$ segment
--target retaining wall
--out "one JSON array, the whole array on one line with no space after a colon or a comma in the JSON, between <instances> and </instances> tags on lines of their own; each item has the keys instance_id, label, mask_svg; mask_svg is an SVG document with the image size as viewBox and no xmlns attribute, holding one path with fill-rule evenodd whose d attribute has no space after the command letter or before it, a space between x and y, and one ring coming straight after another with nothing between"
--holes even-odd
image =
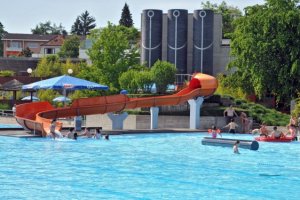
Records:
<instances>
[{"instance_id":1,"label":"retaining wall","mask_svg":"<svg viewBox=\"0 0 300 200\"><path fill-rule=\"evenodd\" d=\"M158 124L159 129L189 129L189 116L169 116L159 115ZM129 115L127 119L124 122L124 129L128 130L141 129L150 129L150 115ZM86 126L89 127L102 126L103 129L110 130L112 129L112 123L105 113L104 115L90 115L86 116ZM198 129L205 130L211 128L212 125L216 125L219 129L226 125L226 118L222 117L212 117L204 116L200 118L200 128ZM236 118L236 122L239 126L237 130L239 132L241 132L241 123L239 118Z\"/></svg>"}]
</instances>

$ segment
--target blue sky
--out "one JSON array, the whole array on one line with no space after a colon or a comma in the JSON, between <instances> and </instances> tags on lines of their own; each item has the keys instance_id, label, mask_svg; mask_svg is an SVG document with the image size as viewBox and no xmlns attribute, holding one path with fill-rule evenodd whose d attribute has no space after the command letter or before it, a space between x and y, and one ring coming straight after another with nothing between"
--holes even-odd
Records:
<instances>
[{"instance_id":1,"label":"blue sky","mask_svg":"<svg viewBox=\"0 0 300 200\"><path fill-rule=\"evenodd\" d=\"M69 32L77 16L84 12L87 9L91 15L95 17L96 21L97 27L101 27L106 26L108 21L112 22L114 24L118 24L124 4L127 3L132 14L133 21L135 27L140 28L141 11L145 9L161 9L165 13L170 9L187 9L190 13L197 9L201 9L201 2L206 2L206 0L198 1L200 0L79 0L6 0L2 0L1 4L0 21L4 26L6 31L13 33L31 33L31 29L35 27L40 22L45 22L48 20L58 25L61 23L65 28ZM259 4L264 4L265 0L225 0L228 5L235 6L242 10L244 7ZM220 4L223 0L212 0L209 2Z\"/></svg>"}]
</instances>

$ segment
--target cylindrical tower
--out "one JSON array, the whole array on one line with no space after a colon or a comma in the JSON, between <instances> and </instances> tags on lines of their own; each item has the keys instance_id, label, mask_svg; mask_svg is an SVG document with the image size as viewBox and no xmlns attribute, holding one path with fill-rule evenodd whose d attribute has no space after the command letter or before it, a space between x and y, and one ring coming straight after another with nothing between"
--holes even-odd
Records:
<instances>
[{"instance_id":1,"label":"cylindrical tower","mask_svg":"<svg viewBox=\"0 0 300 200\"><path fill-rule=\"evenodd\" d=\"M142 16L141 31L142 29L141 60L142 63L146 63L146 66L151 67L157 60L161 60L162 54L162 10L158 10L148 9L147 10L143 10Z\"/></svg>"},{"instance_id":2,"label":"cylindrical tower","mask_svg":"<svg viewBox=\"0 0 300 200\"><path fill-rule=\"evenodd\" d=\"M211 10L195 10L193 16L193 72L199 72L208 74L212 75L213 73L213 32L214 12Z\"/></svg>"},{"instance_id":3,"label":"cylindrical tower","mask_svg":"<svg viewBox=\"0 0 300 200\"><path fill-rule=\"evenodd\" d=\"M168 33L167 46L168 44L167 53L167 61L172 63L176 66L177 70L177 73L182 74L186 74L187 72L187 38L188 12L187 10L179 9L172 9L168 11Z\"/></svg>"}]
</instances>

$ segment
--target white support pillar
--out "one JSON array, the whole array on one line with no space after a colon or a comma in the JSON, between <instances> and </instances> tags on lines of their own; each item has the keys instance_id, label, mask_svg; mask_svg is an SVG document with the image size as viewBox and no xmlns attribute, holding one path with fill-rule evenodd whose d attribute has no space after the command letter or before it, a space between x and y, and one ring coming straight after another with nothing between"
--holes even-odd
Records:
<instances>
[{"instance_id":1,"label":"white support pillar","mask_svg":"<svg viewBox=\"0 0 300 200\"><path fill-rule=\"evenodd\" d=\"M190 129L199 129L200 127L200 109L202 104L204 100L204 98L203 97L199 97L196 99L192 99L188 100L188 102L190 106Z\"/></svg>"},{"instance_id":2,"label":"white support pillar","mask_svg":"<svg viewBox=\"0 0 300 200\"><path fill-rule=\"evenodd\" d=\"M151 118L151 125L150 129L157 129L158 127L158 118L159 108L157 107L152 107L150 108Z\"/></svg>"},{"instance_id":3,"label":"white support pillar","mask_svg":"<svg viewBox=\"0 0 300 200\"><path fill-rule=\"evenodd\" d=\"M112 122L112 130L123 130L123 124L124 120L128 117L128 113L126 112L124 112L120 114L108 113L107 114L107 115L110 119Z\"/></svg>"}]
</instances>

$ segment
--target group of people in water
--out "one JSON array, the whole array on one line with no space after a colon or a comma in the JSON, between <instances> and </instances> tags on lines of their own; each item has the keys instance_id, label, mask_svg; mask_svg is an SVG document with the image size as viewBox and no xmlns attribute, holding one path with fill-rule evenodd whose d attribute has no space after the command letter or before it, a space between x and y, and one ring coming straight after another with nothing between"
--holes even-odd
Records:
<instances>
[{"instance_id":1,"label":"group of people in water","mask_svg":"<svg viewBox=\"0 0 300 200\"><path fill-rule=\"evenodd\" d=\"M260 136L267 137L272 137L276 139L278 139L289 135L293 136L297 136L298 126L297 121L295 117L291 116L289 124L287 126L288 132L284 133L278 130L277 126L274 126L271 131L268 130L266 124L262 123L259 129L255 129L251 131L250 127L252 122L247 116L246 112L241 112L239 116L238 115L232 106L231 104L227 109L224 110L224 115L227 119L227 125L222 128L222 129L227 128L229 129L228 133L236 133L236 130L239 126L234 120L235 117L240 117L242 133L246 133L259 134ZM298 120L300 124L300 117Z\"/></svg>"},{"instance_id":2,"label":"group of people in water","mask_svg":"<svg viewBox=\"0 0 300 200\"><path fill-rule=\"evenodd\" d=\"M236 129L240 126L234 121L235 117L240 117L242 129L242 133L247 133L258 134L262 137L268 137L276 139L286 138L284 137L289 136L295 137L297 135L298 127L297 121L295 117L291 116L289 123L287 126L288 132L284 133L277 128L277 126L274 126L271 131L269 131L265 123L261 124L260 128L258 129L250 130L251 120L248 118L246 113L242 112L241 112L239 116L238 115L235 111L231 104L225 111L224 109L224 117L226 117L227 121L227 125L226 125L220 129L219 129L214 125L208 131L211 135L212 138L217 138L218 134L221 138L222 137L221 130L222 129L228 128L228 133L236 133ZM238 140L234 143L233 148L233 152L235 153L239 153L238 147L240 142ZM300 119L299 117L298 122L300 125Z\"/></svg>"},{"instance_id":3,"label":"group of people in water","mask_svg":"<svg viewBox=\"0 0 300 200\"><path fill-rule=\"evenodd\" d=\"M295 137L297 134L298 129L297 120L294 118L296 117L291 116L289 123L287 126L288 132L285 133L279 130L278 130L277 126L274 126L272 131L269 131L267 128L266 124L264 123L261 124L259 129L253 129L251 133L255 135L256 134L258 134L262 137L269 137L277 139L283 138L287 136L291 136Z\"/></svg>"},{"instance_id":4,"label":"group of people in water","mask_svg":"<svg viewBox=\"0 0 300 200\"><path fill-rule=\"evenodd\" d=\"M57 124L56 119L54 119L51 121L50 128L50 132L49 134L53 139L58 138L66 138L70 139L77 140L78 136L79 136L78 134L73 127L69 128L69 131L63 135L60 131L56 130ZM104 138L105 140L109 140L109 135L107 134L102 134L102 127L95 128L95 132L93 132L92 133L91 128L87 127L86 126L82 134L80 134L80 136L88 138L92 138L99 139Z\"/></svg>"}]
</instances>

